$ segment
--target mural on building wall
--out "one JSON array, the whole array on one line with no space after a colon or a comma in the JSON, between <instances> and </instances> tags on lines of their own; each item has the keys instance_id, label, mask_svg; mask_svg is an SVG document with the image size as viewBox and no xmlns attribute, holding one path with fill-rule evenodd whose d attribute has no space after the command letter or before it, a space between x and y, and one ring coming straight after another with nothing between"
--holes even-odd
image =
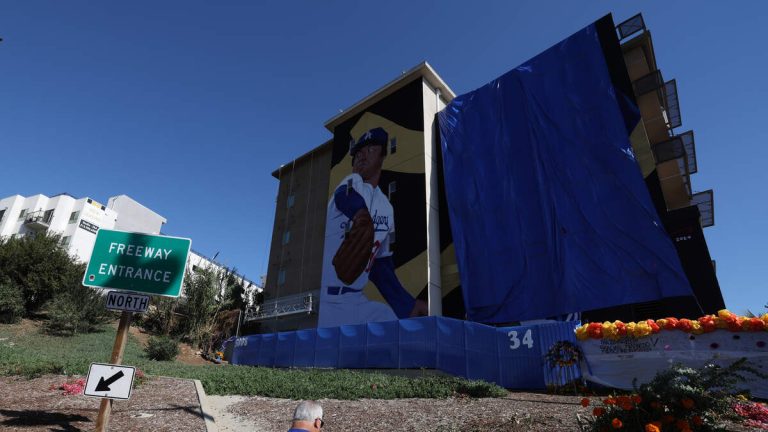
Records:
<instances>
[{"instance_id":1,"label":"mural on building wall","mask_svg":"<svg viewBox=\"0 0 768 432\"><path fill-rule=\"evenodd\" d=\"M426 208L422 84L419 78L341 124L335 128L326 222L320 307L318 326L323 327L391 320L427 314L426 292L427 276L426 237Z\"/></svg>"}]
</instances>

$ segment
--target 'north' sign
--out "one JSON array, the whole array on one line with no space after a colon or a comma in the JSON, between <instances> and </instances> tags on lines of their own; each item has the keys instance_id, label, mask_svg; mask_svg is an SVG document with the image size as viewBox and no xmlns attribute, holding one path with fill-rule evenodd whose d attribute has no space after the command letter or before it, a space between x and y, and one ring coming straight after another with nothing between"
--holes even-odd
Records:
<instances>
[{"instance_id":1,"label":"'north' sign","mask_svg":"<svg viewBox=\"0 0 768 432\"><path fill-rule=\"evenodd\" d=\"M110 310L114 310L134 312L146 312L151 296L118 291L110 291L107 296L106 303L106 308Z\"/></svg>"},{"instance_id":2,"label":"'north' sign","mask_svg":"<svg viewBox=\"0 0 768 432\"><path fill-rule=\"evenodd\" d=\"M83 394L87 396L105 398L126 400L130 398L131 391L136 367L97 363L92 363L90 367Z\"/></svg>"},{"instance_id":3,"label":"'north' sign","mask_svg":"<svg viewBox=\"0 0 768 432\"><path fill-rule=\"evenodd\" d=\"M174 297L179 297L183 281L187 259L191 245L191 239L157 235L152 235L100 229L97 234L93 250L83 280L83 285L100 288L107 288Z\"/></svg>"}]
</instances>

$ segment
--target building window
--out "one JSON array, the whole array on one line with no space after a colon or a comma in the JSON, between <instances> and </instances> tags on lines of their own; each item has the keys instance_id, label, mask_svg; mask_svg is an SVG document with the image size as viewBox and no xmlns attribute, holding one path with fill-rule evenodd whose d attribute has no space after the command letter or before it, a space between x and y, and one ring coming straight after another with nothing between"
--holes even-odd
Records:
<instances>
[{"instance_id":1,"label":"building window","mask_svg":"<svg viewBox=\"0 0 768 432\"><path fill-rule=\"evenodd\" d=\"M282 243L284 245L288 244L290 240L290 231L285 231L283 236Z\"/></svg>"},{"instance_id":2,"label":"building window","mask_svg":"<svg viewBox=\"0 0 768 432\"><path fill-rule=\"evenodd\" d=\"M281 286L285 284L285 282L286 274L285 269L280 269L279 273L278 274L278 282L277 280L278 286Z\"/></svg>"},{"instance_id":3,"label":"building window","mask_svg":"<svg viewBox=\"0 0 768 432\"><path fill-rule=\"evenodd\" d=\"M70 216L68 224L69 223L75 223L77 220L79 216L79 211L74 211L76 212L72 212Z\"/></svg>"},{"instance_id":4,"label":"building window","mask_svg":"<svg viewBox=\"0 0 768 432\"><path fill-rule=\"evenodd\" d=\"M396 137L394 137L390 139L390 154L392 154L396 153L397 147L397 141Z\"/></svg>"},{"instance_id":5,"label":"building window","mask_svg":"<svg viewBox=\"0 0 768 432\"><path fill-rule=\"evenodd\" d=\"M18 220L23 220L25 216L28 209L22 209L19 216Z\"/></svg>"},{"instance_id":6,"label":"building window","mask_svg":"<svg viewBox=\"0 0 768 432\"><path fill-rule=\"evenodd\" d=\"M67 237L63 237L60 242L61 247L65 248L69 247L71 240L71 236L65 236Z\"/></svg>"},{"instance_id":7,"label":"building window","mask_svg":"<svg viewBox=\"0 0 768 432\"><path fill-rule=\"evenodd\" d=\"M296 195L292 194L287 197L287 208L291 208L294 206L295 200L295 196Z\"/></svg>"},{"instance_id":8,"label":"building window","mask_svg":"<svg viewBox=\"0 0 768 432\"><path fill-rule=\"evenodd\" d=\"M50 224L51 221L53 217L54 209L49 209L44 212L43 218L43 222Z\"/></svg>"}]
</instances>

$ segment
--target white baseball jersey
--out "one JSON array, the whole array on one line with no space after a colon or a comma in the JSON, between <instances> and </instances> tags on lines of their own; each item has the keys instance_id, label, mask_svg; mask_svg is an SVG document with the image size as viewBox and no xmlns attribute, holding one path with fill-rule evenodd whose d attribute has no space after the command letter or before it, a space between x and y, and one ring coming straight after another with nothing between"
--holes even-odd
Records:
<instances>
[{"instance_id":1,"label":"white baseball jersey","mask_svg":"<svg viewBox=\"0 0 768 432\"><path fill-rule=\"evenodd\" d=\"M390 235L395 230L393 209L386 195L378 188L364 182L359 174L351 174L343 179L333 192L343 185L350 187L362 197L373 221L374 229L374 243L368 264L362 274L351 284L347 285L338 278L332 262L335 255L343 240L351 220L336 207L334 196L330 198L327 211L321 290L320 326L365 323L363 322L397 319L389 306L383 303L368 300L361 292L352 292L352 290L361 291L368 282L370 269L375 258L391 256ZM352 306L354 310L338 310L340 302ZM329 286L338 294L328 295ZM331 302L333 306L322 306Z\"/></svg>"}]
</instances>

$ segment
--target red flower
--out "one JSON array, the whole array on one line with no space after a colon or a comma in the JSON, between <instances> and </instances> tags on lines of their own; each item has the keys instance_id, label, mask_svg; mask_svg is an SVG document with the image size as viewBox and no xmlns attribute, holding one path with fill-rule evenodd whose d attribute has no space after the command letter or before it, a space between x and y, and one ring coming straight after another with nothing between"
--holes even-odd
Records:
<instances>
[{"instance_id":1,"label":"red flower","mask_svg":"<svg viewBox=\"0 0 768 432\"><path fill-rule=\"evenodd\" d=\"M592 322L594 323L589 323L587 329L587 333L590 337L594 339L598 339L602 338L602 323Z\"/></svg>"},{"instance_id":2,"label":"red flower","mask_svg":"<svg viewBox=\"0 0 768 432\"><path fill-rule=\"evenodd\" d=\"M697 416L692 417L692 421L695 426L700 426L703 424L703 420L700 416L696 415Z\"/></svg>"},{"instance_id":3,"label":"red flower","mask_svg":"<svg viewBox=\"0 0 768 432\"><path fill-rule=\"evenodd\" d=\"M692 328L692 324L690 320L684 318L679 320L676 326L677 329L686 332L691 332Z\"/></svg>"},{"instance_id":4,"label":"red flower","mask_svg":"<svg viewBox=\"0 0 768 432\"><path fill-rule=\"evenodd\" d=\"M659 325L653 320L652 319L648 319L647 322L650 327L651 327L652 331L652 333L659 333L660 329Z\"/></svg>"},{"instance_id":5,"label":"red flower","mask_svg":"<svg viewBox=\"0 0 768 432\"><path fill-rule=\"evenodd\" d=\"M593 410L593 414L595 417L599 417L605 414L605 409L601 407L595 407Z\"/></svg>"},{"instance_id":6,"label":"red flower","mask_svg":"<svg viewBox=\"0 0 768 432\"><path fill-rule=\"evenodd\" d=\"M659 402L655 401L654 401L650 403L650 407L653 409L659 409L661 406Z\"/></svg>"},{"instance_id":7,"label":"red flower","mask_svg":"<svg viewBox=\"0 0 768 432\"><path fill-rule=\"evenodd\" d=\"M765 329L765 323L759 318L757 317L753 317L748 320L749 322L749 330L754 331L761 331Z\"/></svg>"},{"instance_id":8,"label":"red flower","mask_svg":"<svg viewBox=\"0 0 768 432\"><path fill-rule=\"evenodd\" d=\"M626 324L620 321L615 321L615 323L614 324L618 332L618 335L623 337L627 335L627 331Z\"/></svg>"},{"instance_id":9,"label":"red flower","mask_svg":"<svg viewBox=\"0 0 768 432\"><path fill-rule=\"evenodd\" d=\"M676 422L676 427L681 430L688 429L690 429L690 426L687 420L681 419Z\"/></svg>"},{"instance_id":10,"label":"red flower","mask_svg":"<svg viewBox=\"0 0 768 432\"><path fill-rule=\"evenodd\" d=\"M609 397L603 401L604 404L609 405L616 405L617 402L615 398Z\"/></svg>"},{"instance_id":11,"label":"red flower","mask_svg":"<svg viewBox=\"0 0 768 432\"><path fill-rule=\"evenodd\" d=\"M639 395L633 395L632 397L632 401L636 404L640 404L642 401L642 397Z\"/></svg>"},{"instance_id":12,"label":"red flower","mask_svg":"<svg viewBox=\"0 0 768 432\"><path fill-rule=\"evenodd\" d=\"M689 398L685 398L681 400L681 403L684 408L689 410L692 409L695 405L694 401L691 399Z\"/></svg>"},{"instance_id":13,"label":"red flower","mask_svg":"<svg viewBox=\"0 0 768 432\"><path fill-rule=\"evenodd\" d=\"M611 423L612 427L615 429L621 429L623 426L623 424L621 420L617 418L614 418Z\"/></svg>"},{"instance_id":14,"label":"red flower","mask_svg":"<svg viewBox=\"0 0 768 432\"><path fill-rule=\"evenodd\" d=\"M677 326L678 321L677 319L672 317L670 317L666 318L666 322L667 321L665 326L663 327L667 330L674 330Z\"/></svg>"},{"instance_id":15,"label":"red flower","mask_svg":"<svg viewBox=\"0 0 768 432\"><path fill-rule=\"evenodd\" d=\"M662 417L662 422L665 424L670 424L674 422L675 420L674 416L670 414L667 414Z\"/></svg>"},{"instance_id":16,"label":"red flower","mask_svg":"<svg viewBox=\"0 0 768 432\"><path fill-rule=\"evenodd\" d=\"M590 400L587 398L583 398L580 403L581 403L582 407L588 407L590 404Z\"/></svg>"}]
</instances>

